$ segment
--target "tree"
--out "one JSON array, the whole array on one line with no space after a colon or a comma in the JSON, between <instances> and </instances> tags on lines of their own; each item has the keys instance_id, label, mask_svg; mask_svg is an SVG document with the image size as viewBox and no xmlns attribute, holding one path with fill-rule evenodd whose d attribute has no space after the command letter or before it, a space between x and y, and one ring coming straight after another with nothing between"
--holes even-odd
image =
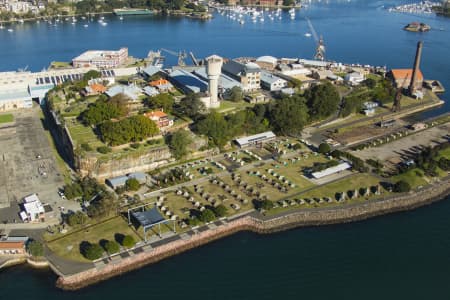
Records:
<instances>
[{"instance_id":1,"label":"tree","mask_svg":"<svg viewBox=\"0 0 450 300\"><path fill-rule=\"evenodd\" d=\"M216 217L214 213L211 209L205 209L205 210L201 212L199 216L199 220L205 223L213 221Z\"/></svg>"},{"instance_id":2,"label":"tree","mask_svg":"<svg viewBox=\"0 0 450 300\"><path fill-rule=\"evenodd\" d=\"M101 77L101 73L98 71L95 70L92 70L88 71L88 72L84 74L82 79L83 81L87 81L92 79L99 78Z\"/></svg>"},{"instance_id":3,"label":"tree","mask_svg":"<svg viewBox=\"0 0 450 300\"><path fill-rule=\"evenodd\" d=\"M173 96L167 93L163 93L152 97L149 97L146 101L146 103L150 108L155 109L162 110L165 112L169 113L173 110L174 100Z\"/></svg>"},{"instance_id":4,"label":"tree","mask_svg":"<svg viewBox=\"0 0 450 300\"><path fill-rule=\"evenodd\" d=\"M364 85L371 89L375 88L377 83L373 78L368 78L363 81L363 83Z\"/></svg>"},{"instance_id":5,"label":"tree","mask_svg":"<svg viewBox=\"0 0 450 300\"><path fill-rule=\"evenodd\" d=\"M181 112L192 118L192 117L196 117L199 114L203 114L206 110L206 108L204 104L200 99L199 95L197 94L189 94L180 101L180 108Z\"/></svg>"},{"instance_id":6,"label":"tree","mask_svg":"<svg viewBox=\"0 0 450 300\"><path fill-rule=\"evenodd\" d=\"M123 144L131 142L136 142L141 141L145 138L156 135L159 131L158 127L153 121L142 115L137 115L116 122L108 121L100 124L99 128L100 134L104 142L114 146Z\"/></svg>"},{"instance_id":7,"label":"tree","mask_svg":"<svg viewBox=\"0 0 450 300\"><path fill-rule=\"evenodd\" d=\"M188 132L185 130L180 129L169 136L168 137L168 142L169 150L170 148L172 154L176 159L180 159L187 155L188 152L187 147L192 141L190 136Z\"/></svg>"},{"instance_id":8,"label":"tree","mask_svg":"<svg viewBox=\"0 0 450 300\"><path fill-rule=\"evenodd\" d=\"M44 252L44 248L42 243L38 241L34 240L31 240L27 245L26 247L28 252L29 253L33 256L39 257L37 256L43 256Z\"/></svg>"},{"instance_id":9,"label":"tree","mask_svg":"<svg viewBox=\"0 0 450 300\"><path fill-rule=\"evenodd\" d=\"M306 91L305 96L307 100L307 105L309 109L310 117L317 120L322 119L328 117L337 111L338 106L340 102L340 97L338 91L331 83L327 82L324 84L317 85Z\"/></svg>"},{"instance_id":10,"label":"tree","mask_svg":"<svg viewBox=\"0 0 450 300\"><path fill-rule=\"evenodd\" d=\"M234 86L230 91L229 96L229 100L234 102L238 102L243 100L244 96L243 89L238 86Z\"/></svg>"},{"instance_id":11,"label":"tree","mask_svg":"<svg viewBox=\"0 0 450 300\"><path fill-rule=\"evenodd\" d=\"M128 235L124 236L124 237L122 241L122 246L126 247L127 248L132 248L135 244L136 243L134 239L131 235Z\"/></svg>"},{"instance_id":12,"label":"tree","mask_svg":"<svg viewBox=\"0 0 450 300\"><path fill-rule=\"evenodd\" d=\"M119 252L120 248L120 246L117 242L113 241L107 241L105 244L105 249L108 253L109 254L113 254Z\"/></svg>"},{"instance_id":13,"label":"tree","mask_svg":"<svg viewBox=\"0 0 450 300\"><path fill-rule=\"evenodd\" d=\"M86 258L90 260L94 260L98 259L103 256L104 251L102 247L98 244L92 244L88 242L82 242L82 244L80 246L81 254Z\"/></svg>"},{"instance_id":14,"label":"tree","mask_svg":"<svg viewBox=\"0 0 450 300\"><path fill-rule=\"evenodd\" d=\"M140 184L138 180L134 178L129 178L126 182L126 189L130 191L135 191L139 190L140 186Z\"/></svg>"},{"instance_id":15,"label":"tree","mask_svg":"<svg viewBox=\"0 0 450 300\"><path fill-rule=\"evenodd\" d=\"M329 144L327 143L322 143L319 145L318 152L322 154L326 154L330 152L331 150L331 148Z\"/></svg>"},{"instance_id":16,"label":"tree","mask_svg":"<svg viewBox=\"0 0 450 300\"><path fill-rule=\"evenodd\" d=\"M228 209L227 209L225 205L221 204L219 205L213 209L214 213L216 217L224 217L226 214Z\"/></svg>"},{"instance_id":17,"label":"tree","mask_svg":"<svg viewBox=\"0 0 450 300\"><path fill-rule=\"evenodd\" d=\"M82 212L80 211L78 211L78 212L70 214L67 218L67 222L69 226L82 225L83 225L87 222L88 218L88 216Z\"/></svg>"},{"instance_id":18,"label":"tree","mask_svg":"<svg viewBox=\"0 0 450 300\"><path fill-rule=\"evenodd\" d=\"M210 112L205 118L197 122L196 129L199 134L205 135L209 137L215 146L222 147L226 144L230 137L229 127L226 121L222 115L214 111Z\"/></svg>"},{"instance_id":19,"label":"tree","mask_svg":"<svg viewBox=\"0 0 450 300\"><path fill-rule=\"evenodd\" d=\"M97 151L102 154L106 154L111 152L113 150L109 147L105 146L101 146L97 148Z\"/></svg>"},{"instance_id":20,"label":"tree","mask_svg":"<svg viewBox=\"0 0 450 300\"><path fill-rule=\"evenodd\" d=\"M120 103L121 98L117 98L114 102L108 102L100 100L90 105L80 116L83 121L86 125L97 125L107 120L111 120L113 118L117 118L125 116L126 112L123 108Z\"/></svg>"},{"instance_id":21,"label":"tree","mask_svg":"<svg viewBox=\"0 0 450 300\"><path fill-rule=\"evenodd\" d=\"M396 192L400 193L409 192L411 189L411 187L409 183L403 180L400 180L396 182L393 187L393 191Z\"/></svg>"},{"instance_id":22,"label":"tree","mask_svg":"<svg viewBox=\"0 0 450 300\"><path fill-rule=\"evenodd\" d=\"M285 97L277 101L269 110L269 117L270 123L274 130L278 133L285 135L299 136L303 128L308 122L308 108L306 107L304 98L297 95L290 97Z\"/></svg>"},{"instance_id":23,"label":"tree","mask_svg":"<svg viewBox=\"0 0 450 300\"><path fill-rule=\"evenodd\" d=\"M91 151L93 150L91 146L87 143L82 143L81 145L81 149L85 151Z\"/></svg>"}]
</instances>

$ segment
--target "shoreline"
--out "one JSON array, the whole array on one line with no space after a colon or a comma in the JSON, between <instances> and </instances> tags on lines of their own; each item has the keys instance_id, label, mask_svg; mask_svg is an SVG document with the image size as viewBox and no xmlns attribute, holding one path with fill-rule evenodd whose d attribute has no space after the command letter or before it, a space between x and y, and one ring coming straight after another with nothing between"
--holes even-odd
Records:
<instances>
[{"instance_id":1,"label":"shoreline","mask_svg":"<svg viewBox=\"0 0 450 300\"><path fill-rule=\"evenodd\" d=\"M149 252L143 252L127 258L115 264L109 264L101 269L94 268L72 275L60 275L56 282L56 286L64 290L71 291L80 289L159 261L242 231L249 231L260 234L269 234L301 227L317 226L348 223L359 221L378 216L404 211L411 210L440 201L450 194L450 178L432 185L416 192L403 194L351 206L326 209L310 210L300 210L283 213L279 215L267 217L254 213L230 221L219 227L198 233L186 240L180 239L153 249Z\"/></svg>"}]
</instances>

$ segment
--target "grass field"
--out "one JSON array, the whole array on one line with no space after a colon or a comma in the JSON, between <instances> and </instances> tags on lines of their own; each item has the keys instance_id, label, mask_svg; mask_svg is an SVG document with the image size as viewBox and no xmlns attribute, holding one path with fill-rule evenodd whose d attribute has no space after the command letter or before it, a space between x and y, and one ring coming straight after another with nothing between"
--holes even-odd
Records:
<instances>
[{"instance_id":1,"label":"grass field","mask_svg":"<svg viewBox=\"0 0 450 300\"><path fill-rule=\"evenodd\" d=\"M136 241L141 240L129 226L122 217L116 217L103 223L98 224L83 230L73 233L69 233L61 238L47 244L49 248L58 255L64 258L77 261L82 261L86 262L87 260L81 255L79 247L81 242L86 241L92 243L100 243L98 242L103 239L110 240L115 240L115 234L132 235Z\"/></svg>"},{"instance_id":2,"label":"grass field","mask_svg":"<svg viewBox=\"0 0 450 300\"><path fill-rule=\"evenodd\" d=\"M349 177L327 184L318 187L300 195L301 198L327 197L334 198L336 193L342 192L346 192L352 190L358 189L364 187L368 187L373 186L379 184L380 180L373 176L366 174L356 174Z\"/></svg>"},{"instance_id":3,"label":"grass field","mask_svg":"<svg viewBox=\"0 0 450 300\"><path fill-rule=\"evenodd\" d=\"M0 124L2 123L6 123L13 122L14 120L14 116L11 114L0 114Z\"/></svg>"},{"instance_id":4,"label":"grass field","mask_svg":"<svg viewBox=\"0 0 450 300\"><path fill-rule=\"evenodd\" d=\"M100 141L95 134L92 128L88 126L85 126L77 122L74 124L68 124L68 128L70 132L70 134L73 140L76 145L74 146L78 146L84 143L88 144L94 149L101 146L105 146L105 144Z\"/></svg>"},{"instance_id":5,"label":"grass field","mask_svg":"<svg viewBox=\"0 0 450 300\"><path fill-rule=\"evenodd\" d=\"M423 186L427 184L427 182L423 174L423 171L417 168L414 168L402 174L397 175L392 177L392 181L395 182L400 181L398 180L403 180L409 183L411 187L411 188L415 188L419 186Z\"/></svg>"}]
</instances>

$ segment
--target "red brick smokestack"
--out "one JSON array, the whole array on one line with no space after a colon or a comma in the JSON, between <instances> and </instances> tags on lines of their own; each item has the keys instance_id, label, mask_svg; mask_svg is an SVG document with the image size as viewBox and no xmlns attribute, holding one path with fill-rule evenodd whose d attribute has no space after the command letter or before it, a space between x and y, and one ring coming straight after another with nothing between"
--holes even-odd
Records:
<instances>
[{"instance_id":1,"label":"red brick smokestack","mask_svg":"<svg viewBox=\"0 0 450 300\"><path fill-rule=\"evenodd\" d=\"M415 93L418 87L416 87L416 83L417 77L419 70L421 58L423 43L424 42L420 41L417 44L417 48L415 58L413 69L413 71L409 87L409 94L412 95Z\"/></svg>"}]
</instances>

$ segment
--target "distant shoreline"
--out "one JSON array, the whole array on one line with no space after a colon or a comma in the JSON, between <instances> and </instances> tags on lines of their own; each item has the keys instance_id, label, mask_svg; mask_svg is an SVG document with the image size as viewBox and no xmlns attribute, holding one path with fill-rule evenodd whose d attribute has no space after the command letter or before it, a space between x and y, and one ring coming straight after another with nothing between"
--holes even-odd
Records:
<instances>
[{"instance_id":1,"label":"distant shoreline","mask_svg":"<svg viewBox=\"0 0 450 300\"><path fill-rule=\"evenodd\" d=\"M159 261L242 231L249 231L261 234L268 234L301 227L316 226L354 222L374 217L402 211L410 210L442 200L450 194L450 178L447 179L429 186L416 192L403 194L366 202L366 203L326 209L298 210L268 217L263 216L256 212L230 221L224 225L218 226L217 228L197 233L188 239L180 239L155 248L148 252L142 252L122 260L115 264L111 263L102 269L93 268L76 274L65 276L61 274L55 285L64 290L77 290Z\"/></svg>"}]
</instances>

